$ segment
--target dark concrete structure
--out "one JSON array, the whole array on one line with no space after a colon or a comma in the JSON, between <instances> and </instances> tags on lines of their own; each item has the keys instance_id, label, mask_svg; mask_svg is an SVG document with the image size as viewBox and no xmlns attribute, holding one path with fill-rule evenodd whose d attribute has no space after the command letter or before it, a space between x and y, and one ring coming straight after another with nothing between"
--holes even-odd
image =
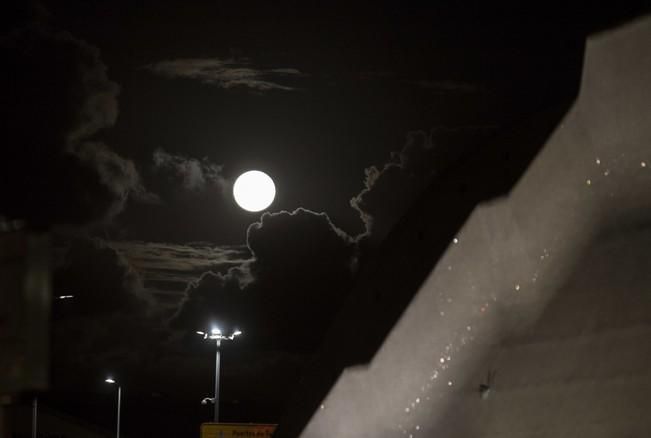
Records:
<instances>
[{"instance_id":1,"label":"dark concrete structure","mask_svg":"<svg viewBox=\"0 0 651 438\"><path fill-rule=\"evenodd\" d=\"M102 429L92 424L82 420L51 409L45 406L40 406L38 412L38 438L110 438L115 437L115 432ZM31 407L27 404L15 404L5 409L8 416L7 433L7 438L32 438L32 412Z\"/></svg>"}]
</instances>

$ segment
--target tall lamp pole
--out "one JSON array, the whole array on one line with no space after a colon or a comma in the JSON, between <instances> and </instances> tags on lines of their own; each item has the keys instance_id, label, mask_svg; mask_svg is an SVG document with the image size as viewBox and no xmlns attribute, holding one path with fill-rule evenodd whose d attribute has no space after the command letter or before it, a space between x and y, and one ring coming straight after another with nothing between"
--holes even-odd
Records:
<instances>
[{"instance_id":1,"label":"tall lamp pole","mask_svg":"<svg viewBox=\"0 0 651 438\"><path fill-rule=\"evenodd\" d=\"M34 397L32 401L32 438L37 438L37 432L38 420L37 422L38 414L38 398Z\"/></svg>"},{"instance_id":2,"label":"tall lamp pole","mask_svg":"<svg viewBox=\"0 0 651 438\"><path fill-rule=\"evenodd\" d=\"M120 438L120 426L121 404L121 386L115 382L117 381L110 377L106 379L105 378L105 382L110 384L114 384L118 385L117 407L117 417L116 434L116 438Z\"/></svg>"},{"instance_id":3,"label":"tall lamp pole","mask_svg":"<svg viewBox=\"0 0 651 438\"><path fill-rule=\"evenodd\" d=\"M197 331L196 333L200 335L205 339L215 340L216 349L215 362L215 377L214 398L211 400L207 397L201 402L205 404L209 401L214 402L214 422L219 423L219 397L220 375L220 359L221 341L233 341L238 336L243 333L239 330L235 330L230 336L223 335L219 328L213 327L210 332Z\"/></svg>"}]
</instances>

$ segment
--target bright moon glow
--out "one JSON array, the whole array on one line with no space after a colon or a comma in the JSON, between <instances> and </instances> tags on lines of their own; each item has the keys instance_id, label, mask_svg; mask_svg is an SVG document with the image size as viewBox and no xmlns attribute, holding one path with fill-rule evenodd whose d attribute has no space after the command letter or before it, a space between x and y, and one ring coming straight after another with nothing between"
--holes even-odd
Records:
<instances>
[{"instance_id":1,"label":"bright moon glow","mask_svg":"<svg viewBox=\"0 0 651 438\"><path fill-rule=\"evenodd\" d=\"M273 202L275 195L275 186L272 179L266 174L260 171L252 170L244 173L237 178L233 187L233 195L238 205L245 210L252 212L257 212L266 209Z\"/></svg>"}]
</instances>

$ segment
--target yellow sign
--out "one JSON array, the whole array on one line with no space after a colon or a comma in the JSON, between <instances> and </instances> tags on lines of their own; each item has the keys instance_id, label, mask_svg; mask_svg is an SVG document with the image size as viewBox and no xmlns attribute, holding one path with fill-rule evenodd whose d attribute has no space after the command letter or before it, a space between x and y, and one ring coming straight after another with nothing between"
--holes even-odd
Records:
<instances>
[{"instance_id":1,"label":"yellow sign","mask_svg":"<svg viewBox=\"0 0 651 438\"><path fill-rule=\"evenodd\" d=\"M275 430L277 425L269 424L254 424L232 423L203 423L201 426L201 438L271 438Z\"/></svg>"}]
</instances>

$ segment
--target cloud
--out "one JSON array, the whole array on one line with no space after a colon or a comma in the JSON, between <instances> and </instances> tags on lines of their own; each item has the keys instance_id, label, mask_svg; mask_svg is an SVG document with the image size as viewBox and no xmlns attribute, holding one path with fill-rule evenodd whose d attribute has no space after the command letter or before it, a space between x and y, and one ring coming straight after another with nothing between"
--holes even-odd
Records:
<instances>
[{"instance_id":1,"label":"cloud","mask_svg":"<svg viewBox=\"0 0 651 438\"><path fill-rule=\"evenodd\" d=\"M239 271L229 270L226 274L210 272L206 272L195 282L189 282L186 291L186 296L179 311L174 316L171 322L171 327L186 329L190 331L202 329L217 323L223 331L230 331L236 328L250 326L253 320L249 314L253 306L252 299L255 299L251 294L244 292L239 277Z\"/></svg>"},{"instance_id":2,"label":"cloud","mask_svg":"<svg viewBox=\"0 0 651 438\"><path fill-rule=\"evenodd\" d=\"M411 77L410 75L405 76L391 71L364 71L357 74L358 78L365 81L386 81L403 83L421 88L437 94L456 94L454 95L477 93L483 91L481 87L475 83L457 80L443 79L423 79Z\"/></svg>"},{"instance_id":3,"label":"cloud","mask_svg":"<svg viewBox=\"0 0 651 438\"><path fill-rule=\"evenodd\" d=\"M69 242L62 254L62 261L53 274L53 295L74 295L73 300L55 301L53 308L53 351L52 360L53 380L64 387L84 388L97 372L114 372L121 369L137 369L158 352L161 344L167 337L162 316L144 286L142 277L127 259L101 239L78 238Z\"/></svg>"},{"instance_id":4,"label":"cloud","mask_svg":"<svg viewBox=\"0 0 651 438\"><path fill-rule=\"evenodd\" d=\"M242 233L248 223L232 219L245 216L240 208L232 201L232 181L224 176L222 165L213 162L206 157L198 158L175 154L158 148L152 155L152 163L146 167L148 184L157 194L156 202L129 202L128 206L120 216L113 221L114 228L120 240L139 240L180 244L201 241L219 242L223 244L238 244L242 242ZM184 223L192 223L192 226L178 226ZM133 192L129 198L134 199Z\"/></svg>"},{"instance_id":5,"label":"cloud","mask_svg":"<svg viewBox=\"0 0 651 438\"><path fill-rule=\"evenodd\" d=\"M123 158L103 143L97 142L85 142L71 148L81 163L94 171L102 186L106 188L111 196L110 206L107 210L109 218L117 215L124 207L126 200L130 197L138 201L148 203L159 203L159 197L146 189L142 183L140 175L133 161Z\"/></svg>"},{"instance_id":6,"label":"cloud","mask_svg":"<svg viewBox=\"0 0 651 438\"><path fill-rule=\"evenodd\" d=\"M292 212L264 213L260 220L249 227L247 234L247 244L253 256L249 261L231 269L225 274L206 273L198 282L189 285L183 305L172 321L172 327L194 330L215 321L227 327L238 327L255 333L255 340L264 346L294 350L310 350L318 344L330 321L350 289L352 280L352 261L357 251L352 238L336 227L325 213L317 213L304 209L298 209Z\"/></svg>"},{"instance_id":7,"label":"cloud","mask_svg":"<svg viewBox=\"0 0 651 438\"><path fill-rule=\"evenodd\" d=\"M156 169L165 172L171 173L171 176L180 180L183 187L189 190L200 190L206 187L207 184L215 185L224 190L228 187L228 182L222 175L223 166L211 162L205 157L200 160L196 158L191 158L179 155L173 155L158 148L153 155L153 159Z\"/></svg>"},{"instance_id":8,"label":"cloud","mask_svg":"<svg viewBox=\"0 0 651 438\"><path fill-rule=\"evenodd\" d=\"M72 241L65 252L63 264L54 272L53 288L55 295L74 295L74 313L84 316L117 313L139 315L147 314L151 302L143 287L142 279L123 256L100 239L79 238Z\"/></svg>"},{"instance_id":9,"label":"cloud","mask_svg":"<svg viewBox=\"0 0 651 438\"><path fill-rule=\"evenodd\" d=\"M288 91L293 91L297 88L279 82L295 79L306 75L294 68L277 68L267 69L256 67L247 59L240 60L212 58L181 58L179 59L163 61L145 66L147 69L157 74L171 78L180 78L193 79L225 89L240 88L247 88L258 91L269 91L273 90Z\"/></svg>"},{"instance_id":10,"label":"cloud","mask_svg":"<svg viewBox=\"0 0 651 438\"><path fill-rule=\"evenodd\" d=\"M494 127L486 126L463 126L456 128L437 128L430 131L413 131L408 133L406 143L400 151L392 153L389 161L381 166L371 166L365 169L364 187L350 202L351 207L357 210L366 230L355 239L376 243L382 241L426 187L430 184L435 175L460 157L463 153L476 144L481 144L477 140L494 131Z\"/></svg>"},{"instance_id":11,"label":"cloud","mask_svg":"<svg viewBox=\"0 0 651 438\"><path fill-rule=\"evenodd\" d=\"M466 82L447 80L419 80L414 83L420 87L439 94L456 93L475 93L481 90L476 84Z\"/></svg>"},{"instance_id":12,"label":"cloud","mask_svg":"<svg viewBox=\"0 0 651 438\"><path fill-rule=\"evenodd\" d=\"M176 296L176 305L183 296L188 284L198 282L204 273L209 272L224 274L231 268L239 266L246 262L251 256L250 252L245 245L231 246L217 246L207 243L196 243L180 244L156 242L128 241L111 241L110 246L126 259L133 268L138 271L143 280L145 289L154 297L167 296L169 300Z\"/></svg>"},{"instance_id":13,"label":"cloud","mask_svg":"<svg viewBox=\"0 0 651 438\"><path fill-rule=\"evenodd\" d=\"M365 170L364 187L361 192L350 200L350 205L358 211L365 226L365 233L360 237L379 239L384 238L406 210L413 202L418 193L422 190L429 181L433 164L430 155L433 148L431 135L421 131L409 132L406 144L399 153L393 153L390 161L379 167L371 166Z\"/></svg>"},{"instance_id":14,"label":"cloud","mask_svg":"<svg viewBox=\"0 0 651 438\"><path fill-rule=\"evenodd\" d=\"M264 213L258 222L251 224L247 231L247 244L257 261L266 266L273 266L277 258L278 241L283 241L282 247L287 248L296 257L295 262L300 263L301 258L313 256L315 250L325 251L331 255L339 251L343 255L348 252L347 247L352 243L352 239L343 231L335 226L326 213L318 213L303 208L299 208L292 212L283 211L275 213Z\"/></svg>"},{"instance_id":15,"label":"cloud","mask_svg":"<svg viewBox=\"0 0 651 438\"><path fill-rule=\"evenodd\" d=\"M108 79L106 67L100 57L98 49L66 32L50 30L38 25L30 25L0 36L0 51L7 66L0 90L5 103L0 110L3 121L3 155L0 161L0 212L10 217L18 217L40 225L84 223L109 220L122 210L127 196L145 201L155 201L156 197L146 191L132 161L120 156L95 138L98 133L115 123L118 112L117 97L120 87Z\"/></svg>"}]
</instances>

